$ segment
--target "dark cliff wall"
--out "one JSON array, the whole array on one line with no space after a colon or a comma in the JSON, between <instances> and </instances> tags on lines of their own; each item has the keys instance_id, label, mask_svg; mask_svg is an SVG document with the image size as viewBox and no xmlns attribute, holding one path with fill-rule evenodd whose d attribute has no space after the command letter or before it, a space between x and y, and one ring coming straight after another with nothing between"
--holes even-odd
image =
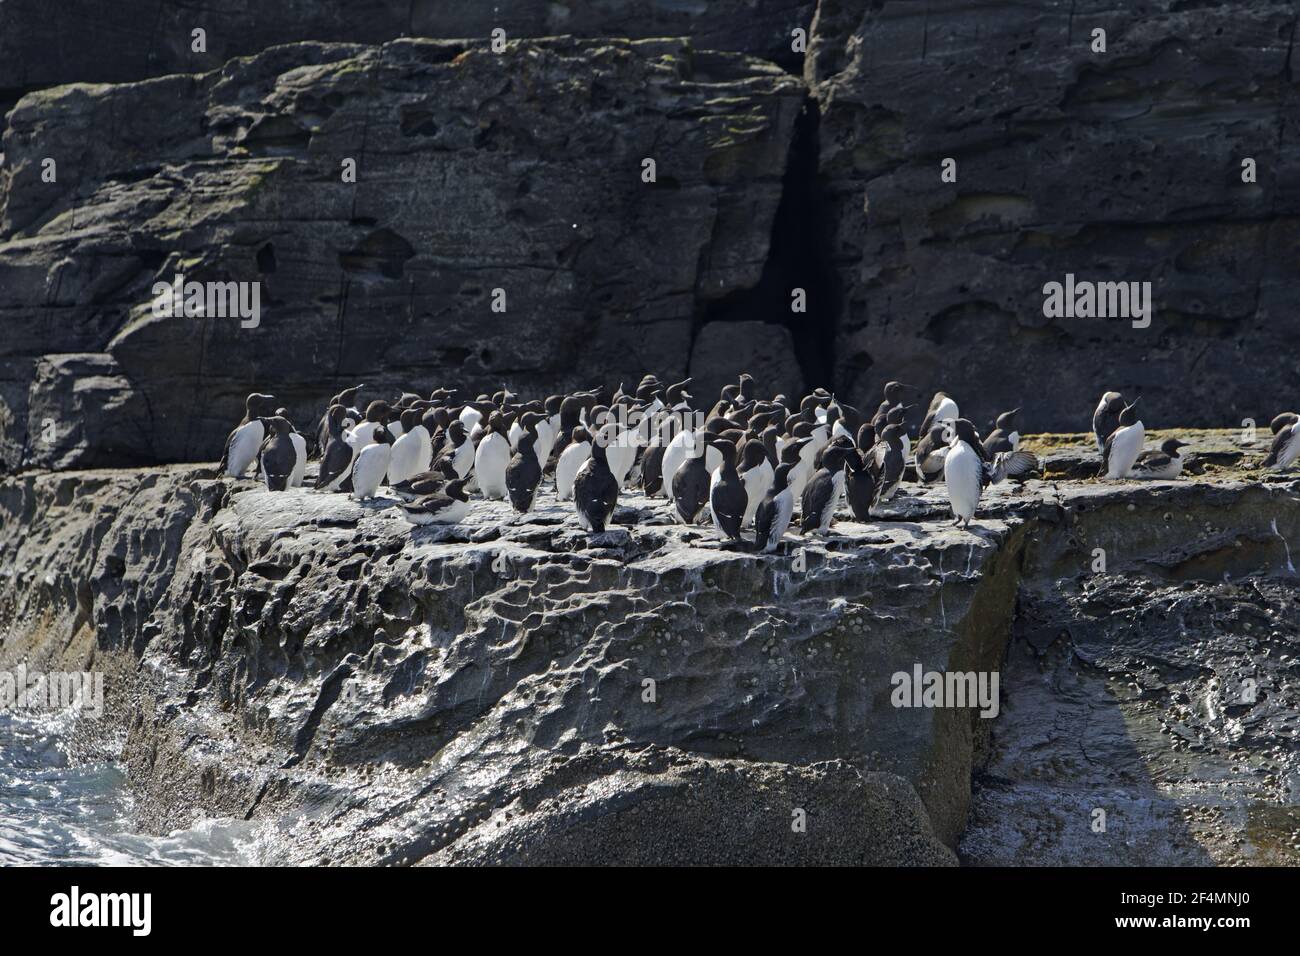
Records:
<instances>
[{"instance_id":1,"label":"dark cliff wall","mask_svg":"<svg viewBox=\"0 0 1300 956\"><path fill-rule=\"evenodd\" d=\"M1233 428L1245 417L1270 418L1296 397L1284 390L1295 378L1300 250L1300 121L1294 41L1299 10L1294 2L1110 2L1055 0L1033 3L822 0L806 72L821 105L821 171L827 186L832 254L843 288L836 349L837 385L855 395L885 375L943 386L981 419L1023 402L1037 427L1084 430L1097 395L1110 388L1141 395L1147 423ZM1147 329L1120 319L1045 318L1042 286L1069 273L1090 281L1150 281L1156 310ZM944 158L956 159L957 182L945 184L939 175ZM1257 183L1242 183L1242 160L1256 160ZM1106 53L1092 52L1094 29L1105 30Z\"/></svg>"},{"instance_id":2,"label":"dark cliff wall","mask_svg":"<svg viewBox=\"0 0 1300 956\"><path fill-rule=\"evenodd\" d=\"M247 390L270 387L303 420L342 384L426 388L441 382L544 391L640 375L696 375L709 389L744 365L761 369L774 391L821 383L863 406L890 376L953 392L979 425L999 409L1024 403L1031 430L1084 428L1096 394L1109 387L1143 395L1148 424L1229 425L1294 404L1284 389L1294 377L1300 208L1294 3L1144 2L1113 9L1089 0L1038 3L825 1L508 3L239 4L200 16L177 4L41 7L12 0L0 5L0 151L0 468L214 459ZM150 287L180 271L189 279L261 281L263 317L256 330L218 319L152 319ZM1045 319L1041 287L1069 272L1084 280L1151 282L1156 314L1144 330L1121 319ZM807 60L791 49L791 30L812 25ZM498 26L512 39L505 53L491 53L487 37ZM793 286L808 291L808 313L788 311ZM476 38L457 42L390 41L402 35ZM357 159L357 184L342 183L339 163ZM190 50L190 29L206 29L207 53ZM640 181L643 158L657 160L658 183ZM957 182L941 181L940 161L957 160ZM507 313L490 311L494 288L506 289ZM1257 183L1241 182L1243 158L1256 160ZM1107 52L1092 52L1092 30L1107 30ZM43 159L57 160L57 181L43 181ZM595 38L527 41L550 33Z\"/></svg>"}]
</instances>

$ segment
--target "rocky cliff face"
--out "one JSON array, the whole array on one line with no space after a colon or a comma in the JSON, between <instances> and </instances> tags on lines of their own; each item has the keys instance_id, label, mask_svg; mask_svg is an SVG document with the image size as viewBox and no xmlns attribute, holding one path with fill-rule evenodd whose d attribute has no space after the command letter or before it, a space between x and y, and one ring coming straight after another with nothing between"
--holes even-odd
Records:
<instances>
[{"instance_id":1,"label":"rocky cliff face","mask_svg":"<svg viewBox=\"0 0 1300 956\"><path fill-rule=\"evenodd\" d=\"M1086 404L1077 398L1109 387L1140 395L1154 420L1223 428L1275 415L1277 384L1294 377L1296 249L1300 249L1296 8L1291 2L1189 4L1167 0L1119 5L1072 0L1037 3L876 3L865 0L823 0L805 73L821 107L821 167L839 287L836 385L854 395L885 376L941 383L956 396L974 396L981 419L1033 397L1036 424L1059 429L1086 427ZM1155 311L1148 329L1120 319L1044 317L1043 285L1069 273L1084 281L1151 282ZM943 181L941 163L955 159L956 182ZM1257 180L1243 183L1243 160L1254 160ZM1096 29L1105 30L1105 52L1094 52Z\"/></svg>"},{"instance_id":2,"label":"rocky cliff face","mask_svg":"<svg viewBox=\"0 0 1300 956\"><path fill-rule=\"evenodd\" d=\"M283 861L422 863L645 862L966 862L1295 862L1293 809L1300 774L1289 739L1297 701L1291 672L1300 629L1289 543L1300 540L1295 481L1271 481L1237 467L1241 451L1223 438L1200 437L1205 475L1176 484L1102 486L1068 478L1082 457L1068 444L1047 453L1048 480L992 490L975 533L952 529L942 497L930 490L899 501L893 521L836 525L837 535L766 558L720 548L710 534L667 523L666 507L629 495L604 538L588 539L547 492L538 511L515 521L501 504L478 503L466 526L412 531L384 500L360 506L336 495L267 492L196 467L33 475L0 484L0 559L10 572L0 596L0 661L75 662L110 669L109 708L128 729L124 752L146 824L164 830L208 813L265 821L281 833L270 852ZM988 720L970 708L897 708L892 674L923 670L1002 673L998 715ZM1108 812L1106 832L1092 832L1095 808Z\"/></svg>"},{"instance_id":3,"label":"rocky cliff face","mask_svg":"<svg viewBox=\"0 0 1300 956\"><path fill-rule=\"evenodd\" d=\"M1078 429L1103 388L1144 395L1149 421L1223 427L1277 413L1297 331L1289 294L1300 248L1294 4L1280 0L1256 3L1018 4L768 0L699 2L238 4L200 13L170 1L144 8L71 3L50 14L27 0L0 6L0 110L6 110L0 189L0 460L4 467L93 467L214 457L247 391L273 388L297 416L358 379L384 390L440 384L547 391L654 371L715 383L745 367L765 370L774 390L823 384L868 407L886 378L949 389L978 422L1033 395L1029 427ZM151 286L180 272L195 280L262 282L262 322L150 319ZM1121 319L1045 318L1041 287L1070 273L1089 281L1151 282L1155 314L1143 330ZM510 40L498 55L487 37L499 26ZM191 50L193 28L206 29L206 53ZM641 181L645 158L657 161L656 183ZM806 63L793 31L811 28ZM342 181L343 160L357 161L357 182ZM807 312L790 311L794 288L806 294ZM956 161L956 182L940 178L945 158ZM492 312L494 289L504 289L506 313ZM1106 52L1094 52L1094 29L1106 30ZM1255 182L1242 182L1244 159L1255 161Z\"/></svg>"},{"instance_id":4,"label":"rocky cliff face","mask_svg":"<svg viewBox=\"0 0 1300 956\"><path fill-rule=\"evenodd\" d=\"M620 378L635 382L646 368L683 368L692 349L695 311L755 282L763 270L793 125L805 97L800 84L777 68L736 54L698 52L678 41L552 41L514 45L501 55L482 44L400 40L381 47L299 44L235 62L220 72L104 87L69 86L26 97L11 114L5 144L9 187L0 230L0 307L9 328L10 447L21 445L24 417L29 464L55 467L71 454L90 464L213 458L250 381L266 381L302 422L334 380L364 381L377 391L401 389L419 378L492 389L506 379L530 393ZM188 281L260 282L261 318L154 315L154 283L179 274ZM69 397L74 387L93 390L95 403L132 405L142 428L117 444L95 443ZM93 387L65 371L68 364L94 364L105 372ZM41 181L46 156L59 157L57 182ZM45 418L55 420L55 440L39 440ZM655 182L642 181L646 158L656 162ZM344 162L356 163L356 183L344 182Z\"/></svg>"}]
</instances>

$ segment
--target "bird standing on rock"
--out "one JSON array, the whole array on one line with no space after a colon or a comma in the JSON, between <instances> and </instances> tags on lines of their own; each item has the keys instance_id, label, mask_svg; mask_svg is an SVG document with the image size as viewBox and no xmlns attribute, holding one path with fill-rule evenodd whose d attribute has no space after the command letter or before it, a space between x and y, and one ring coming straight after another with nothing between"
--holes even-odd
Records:
<instances>
[{"instance_id":1,"label":"bird standing on rock","mask_svg":"<svg viewBox=\"0 0 1300 956\"><path fill-rule=\"evenodd\" d=\"M860 522L868 521L871 517L870 510L876 499L876 475L862 450L854 450L848 457L845 478L845 494L855 519Z\"/></svg>"},{"instance_id":2,"label":"bird standing on rock","mask_svg":"<svg viewBox=\"0 0 1300 956\"><path fill-rule=\"evenodd\" d=\"M1102 397L1094 412L1092 420L1092 427L1098 451L1104 453L1106 440L1120 426L1119 418L1126 404L1121 393L1114 391L1107 391Z\"/></svg>"},{"instance_id":3,"label":"bird standing on rock","mask_svg":"<svg viewBox=\"0 0 1300 956\"><path fill-rule=\"evenodd\" d=\"M315 486L316 490L337 491L351 473L356 451L345 438L344 421L349 409L336 403L330 407L325 417L326 427L326 441L321 458L319 471Z\"/></svg>"},{"instance_id":4,"label":"bird standing on rock","mask_svg":"<svg viewBox=\"0 0 1300 956\"><path fill-rule=\"evenodd\" d=\"M1300 455L1300 418L1286 422L1287 414L1274 420L1275 430L1275 437L1269 453L1263 461L1261 467L1279 471L1288 468Z\"/></svg>"},{"instance_id":5,"label":"bird standing on rock","mask_svg":"<svg viewBox=\"0 0 1300 956\"><path fill-rule=\"evenodd\" d=\"M1145 437L1144 425L1136 413L1136 402L1125 406L1118 419L1118 426L1104 442L1100 476L1108 479L1115 480L1128 477L1131 470L1143 448Z\"/></svg>"},{"instance_id":6,"label":"bird standing on rock","mask_svg":"<svg viewBox=\"0 0 1300 956\"><path fill-rule=\"evenodd\" d=\"M277 416L263 420L264 427L268 435L259 448L258 461L267 489L273 491L282 491L286 490L297 461L297 450L292 439L292 424L285 418Z\"/></svg>"},{"instance_id":7,"label":"bird standing on rock","mask_svg":"<svg viewBox=\"0 0 1300 956\"><path fill-rule=\"evenodd\" d=\"M752 439L746 442L741 453L742 461L739 473L746 489L747 501L742 523L743 529L752 526L757 509L766 495L774 478L774 468L769 460L767 448L760 439Z\"/></svg>"},{"instance_id":8,"label":"bird standing on rock","mask_svg":"<svg viewBox=\"0 0 1300 956\"><path fill-rule=\"evenodd\" d=\"M542 474L535 448L537 436L535 431L527 430L519 439L515 453L505 471L505 483L512 506L519 514L525 514L531 511Z\"/></svg>"},{"instance_id":9,"label":"bird standing on rock","mask_svg":"<svg viewBox=\"0 0 1300 956\"><path fill-rule=\"evenodd\" d=\"M464 424L458 420L454 420L447 426L444 446L435 457L435 463L440 460L448 460L459 478L468 478L473 470L476 450L469 438Z\"/></svg>"},{"instance_id":10,"label":"bird standing on rock","mask_svg":"<svg viewBox=\"0 0 1300 956\"><path fill-rule=\"evenodd\" d=\"M944 477L954 521L968 528L977 508L984 486L1000 483L1008 477L1026 474L1039 466L1037 458L1029 451L1017 450L989 456L972 423L966 419L959 419L948 426L951 430L950 448L944 462Z\"/></svg>"},{"instance_id":11,"label":"bird standing on rock","mask_svg":"<svg viewBox=\"0 0 1300 956\"><path fill-rule=\"evenodd\" d=\"M721 456L721 465L712 473L709 489L709 501L714 527L726 541L739 541L748 501L746 486L736 467L736 448L731 442L721 439L711 439L710 444L717 448Z\"/></svg>"},{"instance_id":12,"label":"bird standing on rock","mask_svg":"<svg viewBox=\"0 0 1300 956\"><path fill-rule=\"evenodd\" d=\"M690 436L686 445L691 456L673 473L671 493L677 515L682 524L690 526L696 524L708 500L711 477L706 464L706 444L703 430L684 433Z\"/></svg>"},{"instance_id":13,"label":"bird standing on rock","mask_svg":"<svg viewBox=\"0 0 1300 956\"><path fill-rule=\"evenodd\" d=\"M501 500L509 496L504 476L511 457L505 420L501 412L495 411L490 414L486 428L476 450L474 468L479 490L488 500Z\"/></svg>"},{"instance_id":14,"label":"bird standing on rock","mask_svg":"<svg viewBox=\"0 0 1300 956\"><path fill-rule=\"evenodd\" d=\"M572 434L560 455L555 471L555 478L557 499L563 501L573 497L574 480L582 466L590 457L592 448L591 435L583 426L577 426L572 429Z\"/></svg>"},{"instance_id":15,"label":"bird standing on rock","mask_svg":"<svg viewBox=\"0 0 1300 956\"><path fill-rule=\"evenodd\" d=\"M428 467L429 458L425 453L431 446L427 433L421 423L423 413L419 409L408 408L401 413L403 432L392 445L387 482L390 486L406 480L413 475L419 473Z\"/></svg>"},{"instance_id":16,"label":"bird standing on rock","mask_svg":"<svg viewBox=\"0 0 1300 956\"><path fill-rule=\"evenodd\" d=\"M574 499L580 527L594 534L603 534L617 504L619 486L608 465L605 446L614 437L607 427L593 437L590 456L579 469L574 481Z\"/></svg>"},{"instance_id":17,"label":"bird standing on rock","mask_svg":"<svg viewBox=\"0 0 1300 956\"><path fill-rule=\"evenodd\" d=\"M801 535L814 531L823 535L827 533L844 492L846 477L844 471L851 448L836 444L827 448L822 460L822 465L806 485L801 501Z\"/></svg>"},{"instance_id":18,"label":"bird standing on rock","mask_svg":"<svg viewBox=\"0 0 1300 956\"><path fill-rule=\"evenodd\" d=\"M277 402L274 396L254 392L246 397L246 412L244 418L228 437L219 466L228 477L243 477L257 459L262 443L266 436L265 418L274 416Z\"/></svg>"},{"instance_id":19,"label":"bird standing on rock","mask_svg":"<svg viewBox=\"0 0 1300 956\"><path fill-rule=\"evenodd\" d=\"M359 501L374 497L388 470L391 456L391 447L394 441L393 436L381 423L370 435L370 443L361 448L358 453L352 469L353 487L353 497Z\"/></svg>"},{"instance_id":20,"label":"bird standing on rock","mask_svg":"<svg viewBox=\"0 0 1300 956\"><path fill-rule=\"evenodd\" d=\"M793 494L788 485L788 478L793 466L790 462L782 462L775 470L773 484L757 510L755 518L755 550L765 554L775 551L789 526L792 519L794 508Z\"/></svg>"}]
</instances>

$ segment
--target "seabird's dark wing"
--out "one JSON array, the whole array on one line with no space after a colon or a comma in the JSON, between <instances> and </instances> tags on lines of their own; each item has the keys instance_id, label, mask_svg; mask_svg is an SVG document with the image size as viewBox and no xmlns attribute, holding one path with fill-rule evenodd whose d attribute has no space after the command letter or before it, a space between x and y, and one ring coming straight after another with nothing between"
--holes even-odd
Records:
<instances>
[{"instance_id":1,"label":"seabird's dark wing","mask_svg":"<svg viewBox=\"0 0 1300 956\"><path fill-rule=\"evenodd\" d=\"M219 463L219 472L225 472L227 465L231 447L238 427L229 434L223 450L223 453Z\"/></svg>"},{"instance_id":2,"label":"seabird's dark wing","mask_svg":"<svg viewBox=\"0 0 1300 956\"><path fill-rule=\"evenodd\" d=\"M766 545L771 533L773 523L776 513L775 496L768 494L758 506L755 516L755 550L762 550Z\"/></svg>"},{"instance_id":3,"label":"seabird's dark wing","mask_svg":"<svg viewBox=\"0 0 1300 956\"><path fill-rule=\"evenodd\" d=\"M1154 450L1149 450L1141 453L1135 461L1135 468L1155 470L1169 466L1172 462L1171 457L1162 451Z\"/></svg>"},{"instance_id":4,"label":"seabird's dark wing","mask_svg":"<svg viewBox=\"0 0 1300 956\"><path fill-rule=\"evenodd\" d=\"M415 513L421 512L435 515L449 508L455 503L455 499L443 493L433 493L421 497L411 502L400 505L403 510Z\"/></svg>"},{"instance_id":5,"label":"seabird's dark wing","mask_svg":"<svg viewBox=\"0 0 1300 956\"><path fill-rule=\"evenodd\" d=\"M662 464L665 448L662 442L648 447L643 458L641 481L643 493L648 496L652 496L658 493L662 487Z\"/></svg>"},{"instance_id":6,"label":"seabird's dark wing","mask_svg":"<svg viewBox=\"0 0 1300 956\"><path fill-rule=\"evenodd\" d=\"M1109 459L1113 444L1114 432L1112 432L1105 440L1099 477L1105 477L1108 471Z\"/></svg>"},{"instance_id":7,"label":"seabird's dark wing","mask_svg":"<svg viewBox=\"0 0 1300 956\"><path fill-rule=\"evenodd\" d=\"M343 439L331 439L328 443L324 454L322 458L319 472L315 485L316 490L325 487L345 471L352 461L354 450Z\"/></svg>"},{"instance_id":8,"label":"seabird's dark wing","mask_svg":"<svg viewBox=\"0 0 1300 956\"><path fill-rule=\"evenodd\" d=\"M833 479L830 471L823 468L818 470L804 487L801 500L801 533L805 534L819 527L823 510L828 505L833 487Z\"/></svg>"},{"instance_id":9,"label":"seabird's dark wing","mask_svg":"<svg viewBox=\"0 0 1300 956\"><path fill-rule=\"evenodd\" d=\"M985 468L986 484L991 483L996 484L1008 477L1013 477L1026 474L1039 468L1039 461L1033 453L1023 450L998 453L989 467Z\"/></svg>"},{"instance_id":10,"label":"seabird's dark wing","mask_svg":"<svg viewBox=\"0 0 1300 956\"><path fill-rule=\"evenodd\" d=\"M1287 425L1280 429L1275 436L1269 453L1260 466L1267 468L1273 467L1277 462L1286 446L1290 442L1295 425Z\"/></svg>"}]
</instances>

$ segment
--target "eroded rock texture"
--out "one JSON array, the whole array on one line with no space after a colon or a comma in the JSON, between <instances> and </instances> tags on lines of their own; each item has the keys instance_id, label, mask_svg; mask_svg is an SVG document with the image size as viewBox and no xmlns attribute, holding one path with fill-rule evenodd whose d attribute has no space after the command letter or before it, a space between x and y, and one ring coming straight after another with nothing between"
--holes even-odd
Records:
<instances>
[{"instance_id":1,"label":"eroded rock texture","mask_svg":"<svg viewBox=\"0 0 1300 956\"><path fill-rule=\"evenodd\" d=\"M1297 760L1289 741L1297 705L1291 672L1300 625L1290 545L1300 539L1296 481L1241 470L1242 452L1227 436L1197 435L1199 474L1177 484L1096 483L1065 478L1087 454L1078 446L1044 446L1047 480L991 489L974 534L951 527L944 497L930 488L899 500L890 520L858 526L842 515L834 536L761 557L720 548L710 533L669 524L666 505L627 495L607 536L590 540L545 489L539 510L517 521L503 504L478 503L465 526L412 531L385 499L359 506L338 495L270 492L193 467L30 475L0 484L0 557L9 573L0 592L0 660L111 665L109 709L128 729L125 754L144 824L165 831L205 813L261 821L271 833L266 852L280 861L427 863L689 862L914 863L971 862L1292 862ZM970 709L894 707L892 674L924 670L1002 672L999 716L986 720ZM1109 810L1107 832L1091 831L1094 808ZM1094 571L1096 547L1107 550L1107 568ZM1245 676L1256 682L1252 700L1239 693Z\"/></svg>"},{"instance_id":2,"label":"eroded rock texture","mask_svg":"<svg viewBox=\"0 0 1300 956\"><path fill-rule=\"evenodd\" d=\"M11 113L4 141L7 194L0 225L0 380L7 465L24 445L30 465L69 464L35 441L40 411L30 400L39 357L53 353L96 353L130 384L148 415L141 452L159 462L214 458L253 386L273 391L304 422L337 381L364 382L378 392L451 381L470 391L510 386L532 394L614 380L637 381L647 368L684 372L690 358L697 310L757 282L764 267L794 123L806 97L800 83L773 65L737 54L699 52L683 41L560 41L513 44L499 56L485 44L402 40L379 47L301 43L230 63L219 72L112 86L66 86L26 96ZM260 282L261 319L255 328L237 318L152 316L153 285L180 273L188 280ZM43 158L57 157L57 182L42 181ZM657 162L657 182L641 181L646 156ZM342 181L344 159L357 163L356 184Z\"/></svg>"},{"instance_id":3,"label":"eroded rock texture","mask_svg":"<svg viewBox=\"0 0 1300 956\"><path fill-rule=\"evenodd\" d=\"M1277 385L1295 378L1295 278L1300 246L1300 96L1295 45L1297 10L1292 2L1137 2L947 3L822 0L805 70L821 106L820 145L833 255L841 283L836 386L850 394L892 378L929 382L949 390L982 419L1031 397L1036 425L1063 430L1086 428L1088 397L1106 387L1143 395L1147 420L1222 428L1275 415ZM1121 320L1044 318L1042 286L1067 274L1094 281L1151 281L1156 314L1146 330ZM941 182L941 160L957 160L957 183ZM1093 28L1106 30L1107 52L1091 52ZM1242 183L1244 158L1257 161L1258 182Z\"/></svg>"}]
</instances>

